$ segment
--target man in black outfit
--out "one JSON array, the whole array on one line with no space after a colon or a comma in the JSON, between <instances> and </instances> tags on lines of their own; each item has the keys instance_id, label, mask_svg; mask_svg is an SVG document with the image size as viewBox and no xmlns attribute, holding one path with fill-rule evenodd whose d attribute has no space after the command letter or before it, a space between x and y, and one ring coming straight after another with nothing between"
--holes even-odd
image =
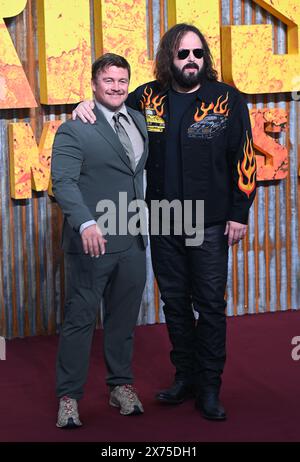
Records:
<instances>
[{"instance_id":1,"label":"man in black outfit","mask_svg":"<svg viewBox=\"0 0 300 462\"><path fill-rule=\"evenodd\" d=\"M197 408L205 418L212 420L226 420L226 413L219 399L221 379L226 357L226 303L224 299L227 279L228 247L236 244L245 237L249 210L255 196L256 167L248 109L243 97L235 88L217 81L217 72L213 69L211 53L204 37L196 27L185 24L176 24L162 38L156 55L155 70L156 80L139 87L129 95L126 104L142 112L146 120L149 137L149 157L147 163L147 188L146 199L150 209L153 200L191 200L195 209L196 201L204 200L204 242L198 246L186 246L185 234L177 235L173 232L169 235L150 236L153 268L164 304L164 311L170 339L172 344L171 360L176 369L175 380L171 387L158 393L156 397L160 402L178 404L195 394ZM88 113L89 103L81 103L80 108L74 111L84 120L94 121ZM196 322L193 309L199 314ZM171 221L171 231L175 226Z\"/></svg>"}]
</instances>

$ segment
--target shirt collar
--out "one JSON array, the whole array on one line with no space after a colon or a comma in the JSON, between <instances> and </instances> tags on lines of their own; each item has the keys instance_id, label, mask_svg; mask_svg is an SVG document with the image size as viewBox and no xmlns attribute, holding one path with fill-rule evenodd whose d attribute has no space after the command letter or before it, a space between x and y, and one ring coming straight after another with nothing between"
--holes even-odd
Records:
<instances>
[{"instance_id":1,"label":"shirt collar","mask_svg":"<svg viewBox=\"0 0 300 462\"><path fill-rule=\"evenodd\" d=\"M113 116L116 114L116 111L112 111L95 99L94 101L97 108L102 112L109 123L113 122L112 121ZM124 103L122 106L117 112L120 113L125 116L126 120L130 123L130 121L127 109Z\"/></svg>"}]
</instances>

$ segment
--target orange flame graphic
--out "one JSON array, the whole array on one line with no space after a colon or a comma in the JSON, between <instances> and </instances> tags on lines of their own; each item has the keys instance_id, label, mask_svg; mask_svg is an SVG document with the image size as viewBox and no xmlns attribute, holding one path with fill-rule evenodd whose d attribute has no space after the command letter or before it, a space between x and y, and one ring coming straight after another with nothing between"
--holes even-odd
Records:
<instances>
[{"instance_id":1,"label":"orange flame graphic","mask_svg":"<svg viewBox=\"0 0 300 462\"><path fill-rule=\"evenodd\" d=\"M157 115L161 117L163 114L164 108L164 104L162 104L163 100L165 99L166 95L162 96L158 101L159 95L156 96L151 100L153 93L153 91L151 87L148 91L148 86L144 89L144 93L142 96L141 104L141 108L144 109L147 107L151 107L155 110ZM161 106L160 108L158 107Z\"/></svg>"},{"instance_id":2,"label":"orange flame graphic","mask_svg":"<svg viewBox=\"0 0 300 462\"><path fill-rule=\"evenodd\" d=\"M241 164L238 162L237 168L239 176L238 185L239 189L243 192L249 197L253 191L255 187L256 179L256 167L255 156L252 144L252 140L249 140L248 133L247 131L246 134L247 140L244 146L244 157ZM246 180L244 183L244 179Z\"/></svg>"},{"instance_id":3,"label":"orange flame graphic","mask_svg":"<svg viewBox=\"0 0 300 462\"><path fill-rule=\"evenodd\" d=\"M158 94L154 99L153 97L152 103L157 115L160 117L163 115L164 108L164 104L162 104L164 99L165 99L166 95L162 96L158 101ZM161 106L160 110L159 107L159 106Z\"/></svg>"},{"instance_id":4,"label":"orange flame graphic","mask_svg":"<svg viewBox=\"0 0 300 462\"><path fill-rule=\"evenodd\" d=\"M205 107L205 103L203 101L201 105L201 109L202 113L200 117L199 114L199 110L198 106L195 114L194 117L195 122L199 122L205 118L210 110L214 108L214 103L210 103L207 107Z\"/></svg>"},{"instance_id":5,"label":"orange flame graphic","mask_svg":"<svg viewBox=\"0 0 300 462\"><path fill-rule=\"evenodd\" d=\"M152 93L153 93L153 91L150 87L149 93L148 91L147 93L148 87L147 85L146 88L144 90L144 94L142 96L143 99L141 101L142 109L146 108L145 107L150 105Z\"/></svg>"},{"instance_id":6,"label":"orange flame graphic","mask_svg":"<svg viewBox=\"0 0 300 462\"><path fill-rule=\"evenodd\" d=\"M213 112L219 114L225 114L225 116L228 116L229 111L228 108L228 104L226 104L228 100L228 93L227 91L226 97L221 103L220 100L221 99L223 95L222 95L218 98L216 106L214 108Z\"/></svg>"}]
</instances>

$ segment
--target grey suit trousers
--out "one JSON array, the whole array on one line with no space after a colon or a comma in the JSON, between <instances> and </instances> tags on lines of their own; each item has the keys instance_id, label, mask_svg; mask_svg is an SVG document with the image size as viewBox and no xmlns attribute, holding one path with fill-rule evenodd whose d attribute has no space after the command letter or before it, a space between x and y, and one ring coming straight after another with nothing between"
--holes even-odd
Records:
<instances>
[{"instance_id":1,"label":"grey suit trousers","mask_svg":"<svg viewBox=\"0 0 300 462\"><path fill-rule=\"evenodd\" d=\"M146 279L146 251L141 242L141 235L133 238L131 246L126 250L121 252L106 254L96 259L84 254L66 254L68 280L64 322L60 336L57 363L57 380L56 391L58 398L66 395L75 399L80 399L83 394L83 388L87 377L90 353L96 318L102 296L105 308L103 321L104 335L104 357L108 373L105 383L112 385L129 384L133 382L133 376L131 367L133 347L133 334L137 319Z\"/></svg>"}]
</instances>

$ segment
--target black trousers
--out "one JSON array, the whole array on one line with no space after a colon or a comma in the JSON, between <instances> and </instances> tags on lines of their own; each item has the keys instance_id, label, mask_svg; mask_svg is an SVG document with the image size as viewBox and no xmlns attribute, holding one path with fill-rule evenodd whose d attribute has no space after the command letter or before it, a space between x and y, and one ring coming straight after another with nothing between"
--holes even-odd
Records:
<instances>
[{"instance_id":1,"label":"black trousers","mask_svg":"<svg viewBox=\"0 0 300 462\"><path fill-rule=\"evenodd\" d=\"M67 289L67 298L65 306L64 321L60 335L57 362L57 370L56 391L58 398L66 395L75 399L81 399L88 371L90 352L97 314L102 296L104 297L104 317L103 321L104 335L104 357L107 369L106 383L111 386L133 383L132 365L133 341L134 329L136 325L146 278L146 253L140 236L138 236L133 239L131 247L121 252L103 255L96 259L88 255L72 254L66 254L68 280Z\"/></svg>"},{"instance_id":2,"label":"black trousers","mask_svg":"<svg viewBox=\"0 0 300 462\"><path fill-rule=\"evenodd\" d=\"M228 257L228 236L224 236L225 222L205 228L203 245L188 248L185 244L185 236L151 236L151 251L153 268L164 304L164 311L170 339L173 348L171 352L171 360L176 369L176 379L182 379L196 384L199 389L214 388L219 389L226 356L226 318L225 313L226 303L224 299L227 279ZM193 309L199 313L198 322L195 321Z\"/></svg>"}]
</instances>

